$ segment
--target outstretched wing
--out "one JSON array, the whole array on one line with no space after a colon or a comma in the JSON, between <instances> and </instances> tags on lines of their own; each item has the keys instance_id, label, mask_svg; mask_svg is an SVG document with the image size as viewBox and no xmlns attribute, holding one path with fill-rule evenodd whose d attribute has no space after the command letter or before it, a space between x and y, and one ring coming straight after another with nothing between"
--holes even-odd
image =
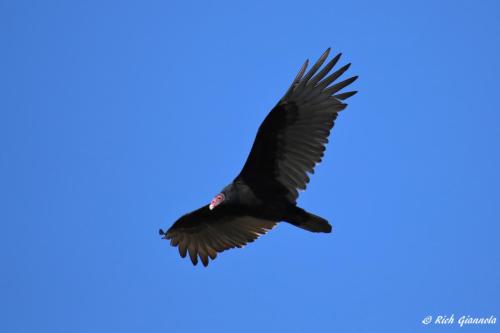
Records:
<instances>
[{"instance_id":1,"label":"outstretched wing","mask_svg":"<svg viewBox=\"0 0 500 333\"><path fill-rule=\"evenodd\" d=\"M309 173L314 173L314 168L317 163L321 162L330 133L339 112L348 105L341 101L357 93L353 91L336 94L342 89L356 80L357 76L335 83L338 78L349 68L350 63L328 75L340 58L341 54L337 55L319 70L329 55L329 48L319 59L305 75L308 61L305 62L289 89L283 97L267 116L259 129L249 156L239 176L244 179L246 183L255 188L264 187L271 182L276 181L285 187L286 191L285 197L294 204L298 196L298 190L304 190L309 182Z\"/></svg>"},{"instance_id":2,"label":"outstretched wing","mask_svg":"<svg viewBox=\"0 0 500 333\"><path fill-rule=\"evenodd\" d=\"M188 252L193 265L196 265L199 257L204 266L207 266L210 259L214 260L218 253L235 247L240 248L256 239L261 235L266 233L276 225L276 221L265 220L245 215L240 214L236 208L221 206L214 210L210 211L207 205L197 210L183 216L165 233L160 228L160 234L166 239L171 240L171 245L178 247L180 255L184 258Z\"/></svg>"}]
</instances>

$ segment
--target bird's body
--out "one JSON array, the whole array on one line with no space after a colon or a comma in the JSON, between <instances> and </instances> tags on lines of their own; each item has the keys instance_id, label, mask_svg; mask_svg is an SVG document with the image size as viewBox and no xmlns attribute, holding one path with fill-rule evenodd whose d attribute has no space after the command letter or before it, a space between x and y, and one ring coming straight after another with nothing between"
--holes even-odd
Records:
<instances>
[{"instance_id":1,"label":"bird's body","mask_svg":"<svg viewBox=\"0 0 500 333\"><path fill-rule=\"evenodd\" d=\"M308 174L313 173L315 165L322 160L329 135L339 112L347 106L341 101L355 94L351 92L333 95L354 81L357 77L353 77L338 83L330 85L348 69L349 64L327 76L340 57L340 53L317 72L329 54L329 48L304 77L307 61L302 67L286 94L271 111L261 125L256 136L252 149L240 174L213 199L211 203L181 217L166 233L160 230L160 234L166 239L170 239L173 246L178 246L181 256L185 257L188 251L193 264L198 263L198 256L204 265L208 265L208 258L215 259L218 253L230 248L239 247L251 242L272 228L279 222L283 221L312 232L331 232L331 226L325 219L310 213L297 206L298 190L305 190L309 179Z\"/></svg>"}]
</instances>

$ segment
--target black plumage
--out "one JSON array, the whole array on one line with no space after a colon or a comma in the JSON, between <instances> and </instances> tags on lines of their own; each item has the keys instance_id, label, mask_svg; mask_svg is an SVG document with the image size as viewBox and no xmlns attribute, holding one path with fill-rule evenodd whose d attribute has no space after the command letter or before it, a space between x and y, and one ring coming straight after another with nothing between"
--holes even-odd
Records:
<instances>
[{"instance_id":1,"label":"black plumage","mask_svg":"<svg viewBox=\"0 0 500 333\"><path fill-rule=\"evenodd\" d=\"M315 165L321 162L330 132L340 111L348 105L342 101L354 95L356 91L337 93L356 80L357 76L335 83L338 78L349 68L348 64L329 74L340 58L340 53L322 67L330 52L329 48L306 74L308 61L305 62L288 90L267 116L260 126L250 153L244 166L239 175L214 198L211 203L183 216L166 232L159 230L163 238L171 240L171 245L178 247L181 257L185 257L188 253L193 264L197 264L199 258L204 266L208 265L209 259L216 259L217 253L236 247L241 247L254 240L271 229L279 222L284 221L312 232L331 232L331 226L325 219L307 212L297 206L296 201L300 190L305 190L309 181L309 174L313 174Z\"/></svg>"}]
</instances>

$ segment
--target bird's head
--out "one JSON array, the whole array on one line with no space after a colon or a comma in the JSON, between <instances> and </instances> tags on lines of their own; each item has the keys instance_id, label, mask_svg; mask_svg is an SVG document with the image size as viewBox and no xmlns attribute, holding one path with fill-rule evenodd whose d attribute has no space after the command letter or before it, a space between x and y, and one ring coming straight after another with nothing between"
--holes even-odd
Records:
<instances>
[{"instance_id":1,"label":"bird's head","mask_svg":"<svg viewBox=\"0 0 500 333\"><path fill-rule=\"evenodd\" d=\"M212 210L219 205L223 203L226 197L224 193L218 193L211 201L209 207L210 210Z\"/></svg>"}]
</instances>

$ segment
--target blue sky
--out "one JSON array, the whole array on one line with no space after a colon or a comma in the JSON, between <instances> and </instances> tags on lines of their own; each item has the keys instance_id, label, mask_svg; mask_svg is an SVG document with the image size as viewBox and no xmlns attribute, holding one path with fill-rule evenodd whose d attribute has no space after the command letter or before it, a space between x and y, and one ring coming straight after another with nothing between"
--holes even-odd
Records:
<instances>
[{"instance_id":1,"label":"blue sky","mask_svg":"<svg viewBox=\"0 0 500 333\"><path fill-rule=\"evenodd\" d=\"M420 323L426 315L500 316L500 210L498 79L500 75L500 5L495 1L344 1L280 2L190 1L1 1L0 6L0 133L1 271L0 331L7 332L422 332L460 329ZM339 118L325 157L299 201L301 206L332 221L334 233L317 235L283 224L245 249L225 252L206 269L179 258L177 251L157 235L158 228L167 228L181 215L206 203L237 175L247 155L260 122L285 91L305 58L316 59L329 46L344 55L341 63L353 62L350 73L361 76L354 86L361 93L351 98L349 107ZM497 327L468 327L468 331L494 332Z\"/></svg>"}]
</instances>

